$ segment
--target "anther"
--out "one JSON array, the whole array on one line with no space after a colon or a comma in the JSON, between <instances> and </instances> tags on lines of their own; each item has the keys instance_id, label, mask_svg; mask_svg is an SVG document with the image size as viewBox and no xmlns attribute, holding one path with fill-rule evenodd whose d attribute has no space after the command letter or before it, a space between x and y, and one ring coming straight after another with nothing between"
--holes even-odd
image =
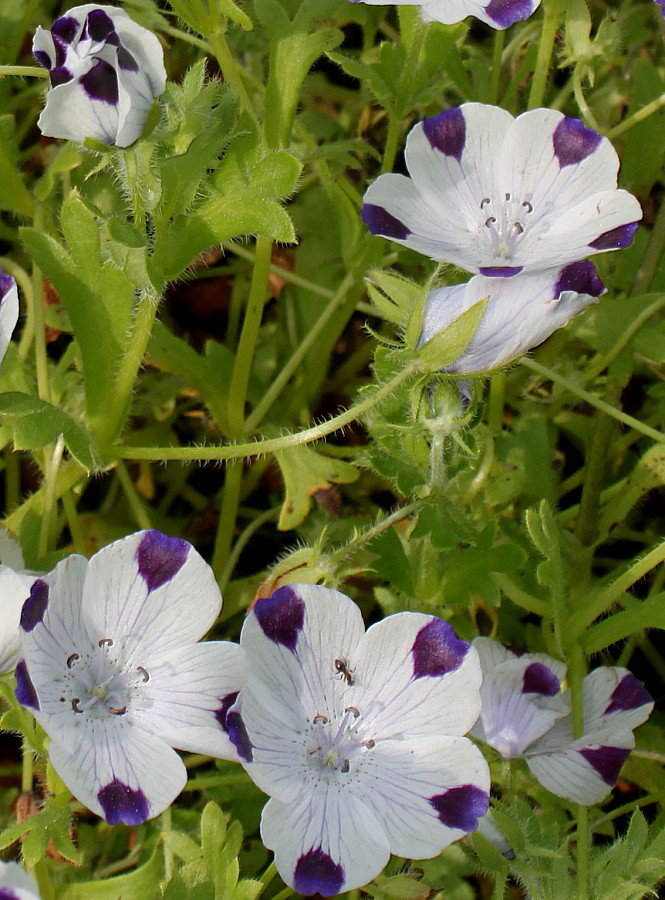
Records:
<instances>
[{"instance_id":1,"label":"anther","mask_svg":"<svg viewBox=\"0 0 665 900\"><path fill-rule=\"evenodd\" d=\"M316 715L313 720L314 725L315 724L328 724L329 721L327 717L323 715Z\"/></svg>"},{"instance_id":2,"label":"anther","mask_svg":"<svg viewBox=\"0 0 665 900\"><path fill-rule=\"evenodd\" d=\"M142 676L143 682L145 683L149 681L150 680L150 676L148 672L144 667L140 666L136 668L138 669L137 670Z\"/></svg>"},{"instance_id":3,"label":"anther","mask_svg":"<svg viewBox=\"0 0 665 900\"><path fill-rule=\"evenodd\" d=\"M308 751L308 755L314 756L315 755L321 750L321 747L317 747L313 749Z\"/></svg>"},{"instance_id":4,"label":"anther","mask_svg":"<svg viewBox=\"0 0 665 900\"><path fill-rule=\"evenodd\" d=\"M117 716L124 715L126 712L126 706L125 706L118 708L114 708L110 707L108 708L108 712L112 714Z\"/></svg>"},{"instance_id":5,"label":"anther","mask_svg":"<svg viewBox=\"0 0 665 900\"><path fill-rule=\"evenodd\" d=\"M368 740L364 742L366 747L370 749L374 748L376 742L372 739L368 739Z\"/></svg>"},{"instance_id":6,"label":"anther","mask_svg":"<svg viewBox=\"0 0 665 900\"><path fill-rule=\"evenodd\" d=\"M492 216L490 216L484 223L486 227L489 227L496 222L496 218Z\"/></svg>"},{"instance_id":7,"label":"anther","mask_svg":"<svg viewBox=\"0 0 665 900\"><path fill-rule=\"evenodd\" d=\"M350 770L350 764L348 759L343 759L340 771L343 773L348 773Z\"/></svg>"},{"instance_id":8,"label":"anther","mask_svg":"<svg viewBox=\"0 0 665 900\"><path fill-rule=\"evenodd\" d=\"M505 201L510 201L511 199L511 194L509 193L505 193Z\"/></svg>"},{"instance_id":9,"label":"anther","mask_svg":"<svg viewBox=\"0 0 665 900\"><path fill-rule=\"evenodd\" d=\"M350 712L355 716L353 717L358 718L360 715L359 711L356 707L350 706L344 709L344 713Z\"/></svg>"},{"instance_id":10,"label":"anther","mask_svg":"<svg viewBox=\"0 0 665 900\"><path fill-rule=\"evenodd\" d=\"M515 222L513 225L514 229L516 230L518 234L522 234L524 232L524 228L519 222Z\"/></svg>"},{"instance_id":11,"label":"anther","mask_svg":"<svg viewBox=\"0 0 665 900\"><path fill-rule=\"evenodd\" d=\"M82 713L85 711L79 707L80 699L81 698L73 698L71 701L71 705L74 712L77 713Z\"/></svg>"},{"instance_id":12,"label":"anther","mask_svg":"<svg viewBox=\"0 0 665 900\"><path fill-rule=\"evenodd\" d=\"M486 198L483 198L480 204L480 209L483 210L486 205L490 204L490 198L484 197Z\"/></svg>"},{"instance_id":13,"label":"anther","mask_svg":"<svg viewBox=\"0 0 665 900\"><path fill-rule=\"evenodd\" d=\"M523 201L521 205L526 209L527 213L529 213L533 212L533 205L528 201Z\"/></svg>"},{"instance_id":14,"label":"anther","mask_svg":"<svg viewBox=\"0 0 665 900\"><path fill-rule=\"evenodd\" d=\"M104 639L99 640L98 645L100 648L104 646L113 646L114 643L112 639L108 638L104 638Z\"/></svg>"},{"instance_id":15,"label":"anther","mask_svg":"<svg viewBox=\"0 0 665 900\"><path fill-rule=\"evenodd\" d=\"M79 659L80 658L79 654L75 653L73 653L67 658L67 662L66 663L68 668L71 669L75 661Z\"/></svg>"}]
</instances>

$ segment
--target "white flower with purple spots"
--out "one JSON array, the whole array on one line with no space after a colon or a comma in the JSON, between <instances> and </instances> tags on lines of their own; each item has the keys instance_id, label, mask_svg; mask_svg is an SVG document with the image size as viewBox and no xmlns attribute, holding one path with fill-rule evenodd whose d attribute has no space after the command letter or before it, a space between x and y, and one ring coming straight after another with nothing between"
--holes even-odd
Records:
<instances>
[{"instance_id":1,"label":"white flower with purple spots","mask_svg":"<svg viewBox=\"0 0 665 900\"><path fill-rule=\"evenodd\" d=\"M226 715L246 677L245 655L237 645L225 642L196 643L213 624L221 608L221 596L210 567L186 541L148 530L112 543L87 560L75 555L60 563L53 572L36 581L21 613L22 657L16 668L17 700L30 709L51 739L49 753L52 765L76 797L109 822L136 825L162 812L176 797L186 783L186 768L174 748L236 761L238 757L226 731Z\"/></svg>"},{"instance_id":2,"label":"white flower with purple spots","mask_svg":"<svg viewBox=\"0 0 665 900\"><path fill-rule=\"evenodd\" d=\"M496 30L503 30L516 23L530 17L540 4L540 0L470 0L401 0L401 5L420 5L422 18L426 21L438 21L445 24L455 24L472 15ZM362 2L372 5L387 5L388 0L351 0L351 2Z\"/></svg>"},{"instance_id":3,"label":"white flower with purple spots","mask_svg":"<svg viewBox=\"0 0 665 900\"><path fill-rule=\"evenodd\" d=\"M508 112L491 105L468 103L416 124L406 141L405 160L411 177L395 174L382 174L365 194L362 216L370 230L439 261L448 261L472 273L508 277L522 272L561 267L595 253L624 248L631 243L643 211L631 193L617 189L618 157L609 141L578 121L552 109L534 109L514 119Z\"/></svg>"},{"instance_id":4,"label":"white flower with purple spots","mask_svg":"<svg viewBox=\"0 0 665 900\"><path fill-rule=\"evenodd\" d=\"M465 284L443 287L429 293L424 310L420 344L429 341L480 300L489 298L485 313L472 340L462 355L446 367L447 372L462 374L481 373L504 365L521 356L543 341L598 298L605 289L591 261L580 261L566 266L533 273L524 273L509 279L476 275Z\"/></svg>"},{"instance_id":5,"label":"white flower with purple spots","mask_svg":"<svg viewBox=\"0 0 665 900\"><path fill-rule=\"evenodd\" d=\"M50 32L38 26L33 43L33 53L40 64L49 70L51 83L46 105L37 123L44 135L81 142L87 137L126 148L142 135L147 115L155 98L164 92L166 80L162 48L156 36L133 21L121 8L88 4L73 8L55 21Z\"/></svg>"},{"instance_id":6,"label":"white flower with purple spots","mask_svg":"<svg viewBox=\"0 0 665 900\"><path fill-rule=\"evenodd\" d=\"M584 732L582 738L574 739L569 691L561 692L561 683L565 675L565 665L543 654L525 654L519 657L498 643L486 638L477 638L472 643L479 653L483 674L481 716L472 733L493 747L505 758L524 758L532 772L542 785L555 794L576 803L590 805L600 802L615 785L622 765L635 744L633 730L647 719L653 708L652 699L642 683L623 667L600 667L585 677L583 685Z\"/></svg>"},{"instance_id":7,"label":"white flower with purple spots","mask_svg":"<svg viewBox=\"0 0 665 900\"><path fill-rule=\"evenodd\" d=\"M33 583L39 577L37 573L25 571L23 554L20 545L3 528L0 532L0 598L2 614L0 618L0 675L14 670L19 657L20 644L19 621L23 604L29 596Z\"/></svg>"},{"instance_id":8,"label":"white flower with purple spots","mask_svg":"<svg viewBox=\"0 0 665 900\"><path fill-rule=\"evenodd\" d=\"M8 863L0 861L0 900L39 900L40 896L37 883L34 878L15 862Z\"/></svg>"},{"instance_id":9,"label":"white flower with purple spots","mask_svg":"<svg viewBox=\"0 0 665 900\"><path fill-rule=\"evenodd\" d=\"M13 332L18 320L19 310L18 292L15 279L0 268L0 364L5 355Z\"/></svg>"},{"instance_id":10,"label":"white flower with purple spots","mask_svg":"<svg viewBox=\"0 0 665 900\"><path fill-rule=\"evenodd\" d=\"M469 644L457 639L450 625L434 616L408 612L393 615L365 631L360 609L341 592L314 585L289 585L257 601L242 630L241 644L248 654L249 680L227 718L229 732L252 779L271 797L262 814L261 835L266 846L274 851L276 866L284 881L301 894L330 896L364 885L382 871L391 854L414 859L430 858L473 829L488 807L489 771L481 752L464 736L479 716L481 675L477 654Z\"/></svg>"}]
</instances>

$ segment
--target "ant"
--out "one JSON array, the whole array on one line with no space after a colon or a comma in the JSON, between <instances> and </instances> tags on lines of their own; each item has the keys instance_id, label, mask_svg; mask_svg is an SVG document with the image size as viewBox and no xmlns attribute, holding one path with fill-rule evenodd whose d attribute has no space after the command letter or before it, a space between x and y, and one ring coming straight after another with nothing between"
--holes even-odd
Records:
<instances>
[{"instance_id":1,"label":"ant","mask_svg":"<svg viewBox=\"0 0 665 900\"><path fill-rule=\"evenodd\" d=\"M334 666L335 672L345 680L349 687L355 684L352 671L348 669L348 664L344 659L336 658L334 661Z\"/></svg>"}]
</instances>

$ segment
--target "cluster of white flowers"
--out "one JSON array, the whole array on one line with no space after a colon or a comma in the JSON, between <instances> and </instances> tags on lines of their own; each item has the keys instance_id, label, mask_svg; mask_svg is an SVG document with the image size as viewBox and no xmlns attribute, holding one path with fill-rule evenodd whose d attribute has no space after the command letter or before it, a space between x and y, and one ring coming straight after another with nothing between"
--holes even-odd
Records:
<instances>
[{"instance_id":1,"label":"cluster of white flowers","mask_svg":"<svg viewBox=\"0 0 665 900\"><path fill-rule=\"evenodd\" d=\"M382 174L367 190L361 216L371 231L439 261L447 261L475 275L467 283L439 288L429 293L423 317L421 344L432 338L480 299L489 298L484 318L465 353L447 368L450 372L464 374L481 373L503 365L524 354L598 298L605 288L588 256L630 246L642 214L638 201L627 191L617 189L618 157L609 141L577 120L550 109L534 109L515 118L499 107L469 102L418 123L408 135L404 159L410 175Z\"/></svg>"},{"instance_id":2,"label":"cluster of white flowers","mask_svg":"<svg viewBox=\"0 0 665 900\"><path fill-rule=\"evenodd\" d=\"M173 748L241 762L256 784L271 797L262 815L261 834L285 882L304 895L330 896L365 885L383 869L391 854L414 859L429 858L476 828L489 807L490 774L482 753L465 735L470 732L508 758L524 756L536 777L551 791L578 803L596 803L610 790L634 741L631 730L646 719L653 705L642 684L622 668L600 668L584 682L585 735L573 740L568 694L560 691L565 666L548 657L527 654L519 658L495 642L480 638L470 644L457 638L450 625L436 616L407 612L393 615L365 630L359 609L344 593L318 586L291 584L256 602L243 627L240 644L198 640L213 625L223 602L211 569L187 541L146 530L110 544L88 560L73 554L46 575L12 573L7 596L26 598L21 605L11 602L2 657L15 659L16 695L50 736L49 755L52 765L78 799L112 824L136 825L168 808L186 783L185 767Z\"/></svg>"}]
</instances>

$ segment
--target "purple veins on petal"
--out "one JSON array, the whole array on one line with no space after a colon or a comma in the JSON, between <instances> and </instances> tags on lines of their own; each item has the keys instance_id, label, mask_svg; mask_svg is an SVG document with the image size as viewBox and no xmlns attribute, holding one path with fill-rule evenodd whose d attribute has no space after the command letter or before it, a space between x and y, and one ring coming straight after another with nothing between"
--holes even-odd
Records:
<instances>
[{"instance_id":1,"label":"purple veins on petal","mask_svg":"<svg viewBox=\"0 0 665 900\"><path fill-rule=\"evenodd\" d=\"M304 624L305 606L301 597L291 587L285 586L277 589L270 597L257 599L253 611L265 636L274 642L283 645L295 653L297 641Z\"/></svg>"},{"instance_id":2,"label":"purple veins on petal","mask_svg":"<svg viewBox=\"0 0 665 900\"><path fill-rule=\"evenodd\" d=\"M175 577L185 563L190 549L189 543L181 538L172 538L156 530L145 531L136 552L136 559L141 577L143 578L150 593Z\"/></svg>"},{"instance_id":3,"label":"purple veins on petal","mask_svg":"<svg viewBox=\"0 0 665 900\"><path fill-rule=\"evenodd\" d=\"M489 806L489 794L474 785L469 784L449 789L445 793L429 798L429 802L435 810L440 821L449 828L461 830L468 833L475 830L478 826L478 819L485 815Z\"/></svg>"},{"instance_id":4,"label":"purple veins on petal","mask_svg":"<svg viewBox=\"0 0 665 900\"><path fill-rule=\"evenodd\" d=\"M86 93L90 99L104 102L110 105L117 105L119 98L119 91L117 74L113 66L102 59L98 59L89 71L81 77L80 82Z\"/></svg>"},{"instance_id":5,"label":"purple veins on petal","mask_svg":"<svg viewBox=\"0 0 665 900\"><path fill-rule=\"evenodd\" d=\"M411 234L410 230L399 220L382 207L372 204L365 203L362 208L361 217L363 221L368 227L373 234L379 235L398 240L404 240Z\"/></svg>"},{"instance_id":6,"label":"purple veins on petal","mask_svg":"<svg viewBox=\"0 0 665 900\"><path fill-rule=\"evenodd\" d=\"M554 152L557 157L562 168L568 165L578 164L593 153L601 143L602 138L597 132L585 127L580 120L570 117L564 117L557 126L553 135L553 144Z\"/></svg>"},{"instance_id":7,"label":"purple veins on petal","mask_svg":"<svg viewBox=\"0 0 665 900\"><path fill-rule=\"evenodd\" d=\"M439 677L458 669L464 660L469 649L470 644L457 638L453 629L447 622L434 617L430 622L421 629L416 636L412 649L414 672L414 678L426 677Z\"/></svg>"},{"instance_id":8,"label":"purple veins on petal","mask_svg":"<svg viewBox=\"0 0 665 900\"><path fill-rule=\"evenodd\" d=\"M630 749L606 746L602 746L594 749L588 748L581 749L579 753L592 767L605 782L612 787L615 784L622 766L624 762L630 753Z\"/></svg>"},{"instance_id":9,"label":"purple veins on petal","mask_svg":"<svg viewBox=\"0 0 665 900\"><path fill-rule=\"evenodd\" d=\"M516 267L479 267L479 274L489 277L511 277L520 274L524 268L520 266Z\"/></svg>"},{"instance_id":10,"label":"purple veins on petal","mask_svg":"<svg viewBox=\"0 0 665 900\"><path fill-rule=\"evenodd\" d=\"M466 125L463 112L460 108L452 108L423 121L423 130L431 146L439 151L460 161L464 150L466 138Z\"/></svg>"},{"instance_id":11,"label":"purple veins on petal","mask_svg":"<svg viewBox=\"0 0 665 900\"><path fill-rule=\"evenodd\" d=\"M121 823L128 825L138 825L144 822L149 816L149 806L147 798L140 789L133 789L116 778L111 782L100 789L98 793L98 799L104 811L104 815L109 824L115 825Z\"/></svg>"},{"instance_id":12,"label":"purple veins on petal","mask_svg":"<svg viewBox=\"0 0 665 900\"><path fill-rule=\"evenodd\" d=\"M491 18L502 28L506 28L517 22L522 21L530 17L533 12L533 4L532 0L490 0L490 2L485 8L486 14Z\"/></svg>"},{"instance_id":13,"label":"purple veins on petal","mask_svg":"<svg viewBox=\"0 0 665 900\"><path fill-rule=\"evenodd\" d=\"M236 700L238 696L239 692L235 692L227 695L219 700L221 705L214 713L215 717L224 731L228 733L229 729L227 723L227 717L229 710Z\"/></svg>"},{"instance_id":14,"label":"purple veins on petal","mask_svg":"<svg viewBox=\"0 0 665 900\"><path fill-rule=\"evenodd\" d=\"M95 41L104 41L111 34L115 32L115 28L111 19L102 9L95 9L90 12L86 19L82 37L83 38L89 37Z\"/></svg>"},{"instance_id":15,"label":"purple veins on petal","mask_svg":"<svg viewBox=\"0 0 665 900\"><path fill-rule=\"evenodd\" d=\"M253 762L253 746L250 739L241 716L239 712L231 710L225 715L225 726L222 726L227 733L231 742L235 747L241 759L249 763Z\"/></svg>"},{"instance_id":16,"label":"purple veins on petal","mask_svg":"<svg viewBox=\"0 0 665 900\"><path fill-rule=\"evenodd\" d=\"M548 667L541 663L537 662L533 662L528 666L524 672L522 693L536 693L548 696L555 696L560 691L560 683L558 679Z\"/></svg>"},{"instance_id":17,"label":"purple veins on petal","mask_svg":"<svg viewBox=\"0 0 665 900\"><path fill-rule=\"evenodd\" d=\"M600 296L606 288L598 275L594 264L587 260L573 263L565 267L560 271L558 280L554 288L553 299L557 299L563 291L571 291L581 294L587 294L593 296Z\"/></svg>"},{"instance_id":18,"label":"purple veins on petal","mask_svg":"<svg viewBox=\"0 0 665 900\"><path fill-rule=\"evenodd\" d=\"M636 232L638 228L638 222L633 222L618 227L604 233L588 245L597 250L607 250L622 249L631 245Z\"/></svg>"},{"instance_id":19,"label":"purple veins on petal","mask_svg":"<svg viewBox=\"0 0 665 900\"><path fill-rule=\"evenodd\" d=\"M636 709L641 706L652 702L652 697L645 688L643 683L630 673L627 673L621 680L613 692L610 699L611 701L605 711L606 714L618 711L624 711Z\"/></svg>"},{"instance_id":20,"label":"purple veins on petal","mask_svg":"<svg viewBox=\"0 0 665 900\"><path fill-rule=\"evenodd\" d=\"M16 666L15 675L17 686L15 692L16 699L23 705L39 711L40 706L37 694L27 669L26 663L21 659Z\"/></svg>"},{"instance_id":21,"label":"purple veins on petal","mask_svg":"<svg viewBox=\"0 0 665 900\"><path fill-rule=\"evenodd\" d=\"M78 33L79 23L74 17L64 16L57 19L53 24L51 28L51 34L59 38L66 43L71 43Z\"/></svg>"},{"instance_id":22,"label":"purple veins on petal","mask_svg":"<svg viewBox=\"0 0 665 900\"><path fill-rule=\"evenodd\" d=\"M319 894L325 897L332 896L339 893L344 883L345 877L344 869L320 848L311 850L299 858L295 868L293 883L296 890L303 895L308 896Z\"/></svg>"},{"instance_id":23,"label":"purple veins on petal","mask_svg":"<svg viewBox=\"0 0 665 900\"><path fill-rule=\"evenodd\" d=\"M40 579L38 579L31 585L30 594L23 605L21 612L20 621L21 628L26 632L30 632L42 621L48 605L49 597L49 589L48 584Z\"/></svg>"}]
</instances>

